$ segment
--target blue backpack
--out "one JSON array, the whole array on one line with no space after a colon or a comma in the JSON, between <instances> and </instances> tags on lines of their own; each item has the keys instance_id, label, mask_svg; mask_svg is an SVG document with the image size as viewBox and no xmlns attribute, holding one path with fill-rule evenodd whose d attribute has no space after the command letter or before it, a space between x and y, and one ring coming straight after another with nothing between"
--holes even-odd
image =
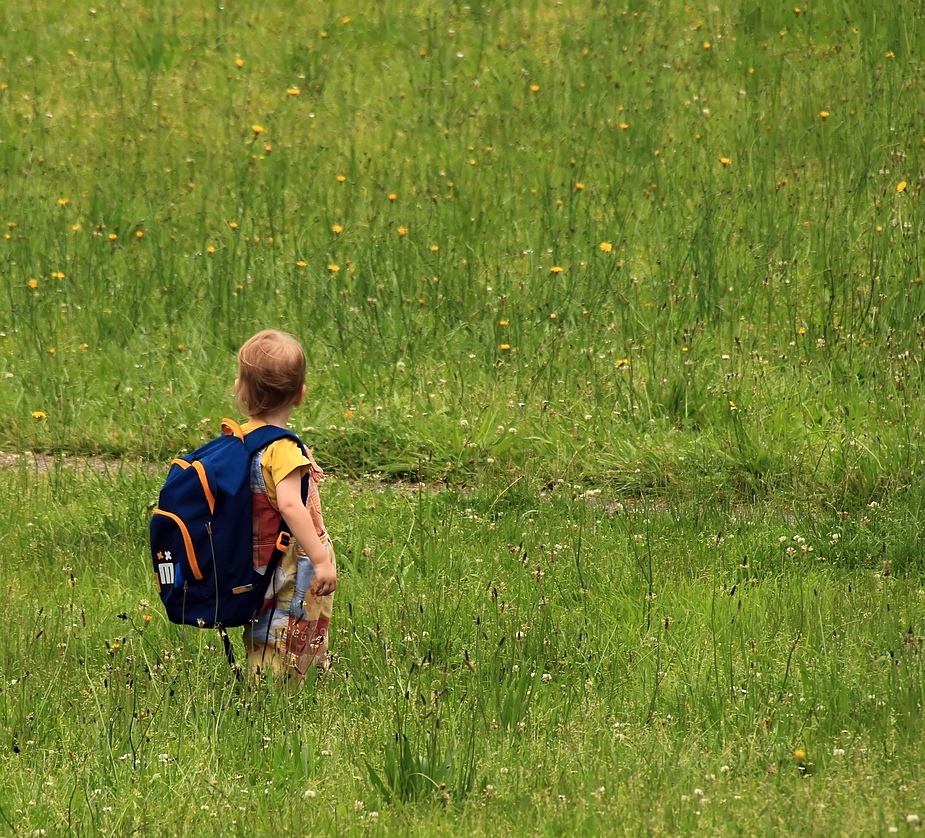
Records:
<instances>
[{"instance_id":1,"label":"blue backpack","mask_svg":"<svg viewBox=\"0 0 925 838\"><path fill-rule=\"evenodd\" d=\"M246 625L255 618L290 537L283 522L271 562L262 575L254 569L250 469L252 457L272 442L288 437L303 446L296 435L278 426L261 426L245 435L238 424L226 419L222 423L223 434L188 455L173 460L150 523L150 545L154 574L160 596L171 622L193 626L227 628ZM307 478L303 480L303 497L307 489Z\"/></svg>"}]
</instances>

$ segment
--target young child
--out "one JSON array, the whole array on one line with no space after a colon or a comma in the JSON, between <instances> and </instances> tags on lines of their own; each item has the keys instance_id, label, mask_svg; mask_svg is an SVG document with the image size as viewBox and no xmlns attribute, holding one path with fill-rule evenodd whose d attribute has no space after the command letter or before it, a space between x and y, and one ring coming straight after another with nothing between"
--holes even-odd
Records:
<instances>
[{"instance_id":1,"label":"young child","mask_svg":"<svg viewBox=\"0 0 925 838\"><path fill-rule=\"evenodd\" d=\"M317 483L323 473L311 456L290 438L271 443L253 459L251 470L253 501L255 565L266 567L272 557L281 515L293 537L277 568L257 620L245 629L244 637L249 671L253 675L293 676L303 680L310 666L328 669L328 632L337 577L332 544L324 525ZM301 344L291 335L269 329L252 336L238 353L239 370L235 385L236 396L250 420L241 427L245 434L265 424L286 427L293 409L302 403L305 392L306 359ZM308 502L302 503L302 477L309 475Z\"/></svg>"}]
</instances>

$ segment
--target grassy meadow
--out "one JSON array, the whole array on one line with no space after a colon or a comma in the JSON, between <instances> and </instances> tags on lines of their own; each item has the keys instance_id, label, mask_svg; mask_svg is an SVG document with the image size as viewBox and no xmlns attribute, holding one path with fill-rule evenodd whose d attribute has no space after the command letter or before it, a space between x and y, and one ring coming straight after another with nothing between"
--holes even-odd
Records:
<instances>
[{"instance_id":1,"label":"grassy meadow","mask_svg":"<svg viewBox=\"0 0 925 838\"><path fill-rule=\"evenodd\" d=\"M12 0L0 6L0 348L0 584L7 601L0 613L0 834L454 835L911 834L925 822L922 539L925 516L925 303L921 195L925 180L925 10L918 1L712 2L564 0L255 3ZM341 571L332 635L335 669L305 687L234 682L215 634L169 625L160 610L146 557L148 515L170 458L215 435L222 416L237 414L231 394L237 346L265 326L301 337L310 355L309 394L292 422L330 475L322 490Z\"/></svg>"}]
</instances>

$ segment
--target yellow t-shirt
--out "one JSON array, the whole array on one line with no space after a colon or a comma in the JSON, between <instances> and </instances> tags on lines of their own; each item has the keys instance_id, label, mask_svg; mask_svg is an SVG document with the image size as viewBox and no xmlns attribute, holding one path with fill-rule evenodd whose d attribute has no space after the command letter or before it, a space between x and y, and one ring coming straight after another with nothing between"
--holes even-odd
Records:
<instances>
[{"instance_id":1,"label":"yellow t-shirt","mask_svg":"<svg viewBox=\"0 0 925 838\"><path fill-rule=\"evenodd\" d=\"M312 469L312 463L304 454L299 445L291 439L282 439L268 445L264 450L261 459L261 468L266 486L269 499L274 508L278 508L276 493L276 488L279 482L286 478L293 471L298 470L300 478ZM245 434L267 424L261 421L250 421L241 426Z\"/></svg>"}]
</instances>

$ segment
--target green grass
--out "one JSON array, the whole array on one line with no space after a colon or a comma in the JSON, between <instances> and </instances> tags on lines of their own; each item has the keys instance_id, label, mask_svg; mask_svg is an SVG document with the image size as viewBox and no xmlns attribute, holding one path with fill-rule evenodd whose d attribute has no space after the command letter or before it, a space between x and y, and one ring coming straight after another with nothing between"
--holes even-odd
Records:
<instances>
[{"instance_id":1,"label":"green grass","mask_svg":"<svg viewBox=\"0 0 925 838\"><path fill-rule=\"evenodd\" d=\"M922 480L925 461L925 290L921 277L924 14L918 3L667 3L531 2L305 4L125 2L90 7L12 0L0 13L0 449L51 453L53 468L40 474L24 464L6 470L0 491L1 613L0 819L10 831L91 834L208 832L306 834L881 834L921 810ZM283 327L305 340L310 356L309 396L293 421L332 476L325 499L343 577L334 622L335 672L304 690L234 684L215 636L165 624L144 561L147 517L169 457L214 435L222 415L233 415L234 352L252 332ZM71 455L114 455L103 471L66 466Z\"/></svg>"}]
</instances>

